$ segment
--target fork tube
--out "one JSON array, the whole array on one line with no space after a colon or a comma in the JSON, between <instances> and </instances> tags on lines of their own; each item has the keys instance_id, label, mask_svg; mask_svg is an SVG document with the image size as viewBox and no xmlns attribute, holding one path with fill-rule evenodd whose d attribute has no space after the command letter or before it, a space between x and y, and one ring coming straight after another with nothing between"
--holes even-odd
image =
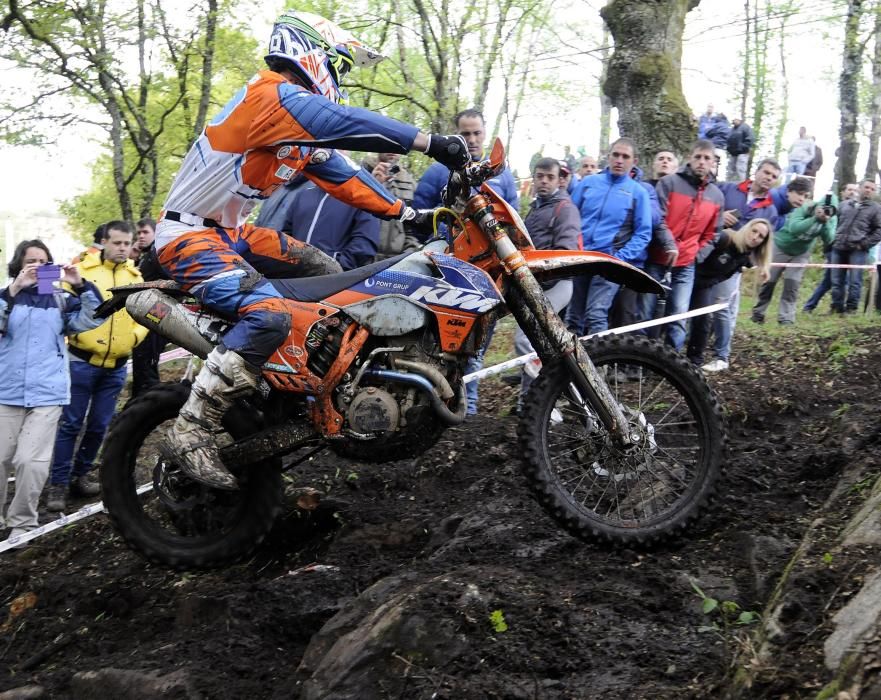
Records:
<instances>
[{"instance_id":1,"label":"fork tube","mask_svg":"<svg viewBox=\"0 0 881 700\"><path fill-rule=\"evenodd\" d=\"M515 294L513 314L517 317L516 302L522 302L532 317L533 323L526 323L524 330L529 338L528 330L541 332L545 337L530 340L537 349L549 344L555 353L567 366L571 380L581 394L595 410L603 425L618 443L625 446L631 443L627 420L604 379L600 376L586 351L573 333L568 330L547 299L541 286L529 269L522 254L493 216L490 207L474 213L473 217L494 244L497 255L502 262L511 285L519 292Z\"/></svg>"}]
</instances>

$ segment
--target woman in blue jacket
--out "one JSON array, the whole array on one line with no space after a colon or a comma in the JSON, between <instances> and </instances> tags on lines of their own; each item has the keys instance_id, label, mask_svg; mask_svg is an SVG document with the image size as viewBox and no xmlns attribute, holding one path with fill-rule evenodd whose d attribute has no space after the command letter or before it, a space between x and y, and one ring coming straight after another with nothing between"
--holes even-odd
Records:
<instances>
[{"instance_id":1,"label":"woman in blue jacket","mask_svg":"<svg viewBox=\"0 0 881 700\"><path fill-rule=\"evenodd\" d=\"M14 539L37 527L37 504L48 475L57 426L64 406L70 402L70 384L68 362L64 336L93 329L103 322L93 316L101 301L100 291L90 282L84 282L75 266L63 266L61 279L70 285L73 292L57 290L41 294L37 286L37 269L53 260L47 246L41 240L29 240L19 244L8 267L11 283L0 292L0 383L0 523L10 528L9 539ZM15 471L15 494L6 512L7 483L11 471Z\"/></svg>"}]
</instances>

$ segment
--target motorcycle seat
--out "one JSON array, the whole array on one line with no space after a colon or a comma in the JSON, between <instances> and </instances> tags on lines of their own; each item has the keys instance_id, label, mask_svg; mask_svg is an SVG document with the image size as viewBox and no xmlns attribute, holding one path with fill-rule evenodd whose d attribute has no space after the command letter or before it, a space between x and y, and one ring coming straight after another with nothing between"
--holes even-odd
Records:
<instances>
[{"instance_id":1,"label":"motorcycle seat","mask_svg":"<svg viewBox=\"0 0 881 700\"><path fill-rule=\"evenodd\" d=\"M403 253L396 256L361 267L331 275L324 275L315 277L276 279L267 279L284 298L304 302L315 302L320 301L351 287L391 267L413 253Z\"/></svg>"}]
</instances>

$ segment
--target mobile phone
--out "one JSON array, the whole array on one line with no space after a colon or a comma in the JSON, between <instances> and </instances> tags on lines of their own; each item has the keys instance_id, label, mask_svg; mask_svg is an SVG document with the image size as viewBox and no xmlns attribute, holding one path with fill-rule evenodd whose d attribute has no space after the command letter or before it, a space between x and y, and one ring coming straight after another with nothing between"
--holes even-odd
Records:
<instances>
[{"instance_id":1,"label":"mobile phone","mask_svg":"<svg viewBox=\"0 0 881 700\"><path fill-rule=\"evenodd\" d=\"M38 294L53 294L59 287L59 283L63 276L63 270L62 266L48 263L38 267L36 271L37 279L37 290Z\"/></svg>"}]
</instances>

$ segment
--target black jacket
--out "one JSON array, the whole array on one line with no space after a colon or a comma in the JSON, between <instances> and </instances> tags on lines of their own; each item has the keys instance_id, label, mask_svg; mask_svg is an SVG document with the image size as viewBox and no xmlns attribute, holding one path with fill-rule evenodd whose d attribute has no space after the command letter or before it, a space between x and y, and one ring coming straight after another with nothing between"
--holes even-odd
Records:
<instances>
[{"instance_id":1,"label":"black jacket","mask_svg":"<svg viewBox=\"0 0 881 700\"><path fill-rule=\"evenodd\" d=\"M537 249L557 249L578 250L581 237L581 219L580 214L565 191L559 190L548 198L538 197L532 202L524 223Z\"/></svg>"},{"instance_id":2,"label":"black jacket","mask_svg":"<svg viewBox=\"0 0 881 700\"><path fill-rule=\"evenodd\" d=\"M838 214L838 225L832 249L842 251L867 251L881 240L881 205L873 201L860 202L852 200L848 200L841 205Z\"/></svg>"},{"instance_id":3,"label":"black jacket","mask_svg":"<svg viewBox=\"0 0 881 700\"><path fill-rule=\"evenodd\" d=\"M742 122L730 130L727 141L726 149L729 154L735 156L749 153L754 143L754 134L752 129L744 122Z\"/></svg>"},{"instance_id":4,"label":"black jacket","mask_svg":"<svg viewBox=\"0 0 881 700\"><path fill-rule=\"evenodd\" d=\"M745 267L753 267L749 252L741 252L734 246L728 233L723 231L716 242L714 248L704 261L698 264L695 269L695 275L694 288L699 289L708 288L731 277Z\"/></svg>"}]
</instances>

